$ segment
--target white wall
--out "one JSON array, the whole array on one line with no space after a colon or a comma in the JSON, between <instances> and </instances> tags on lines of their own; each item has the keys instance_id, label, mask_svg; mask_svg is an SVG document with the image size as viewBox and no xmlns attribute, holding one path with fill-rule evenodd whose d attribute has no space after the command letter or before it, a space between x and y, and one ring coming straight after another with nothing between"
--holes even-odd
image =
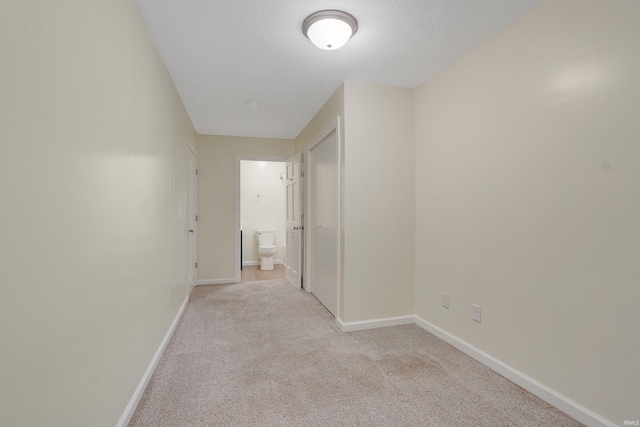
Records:
<instances>
[{"instance_id":1,"label":"white wall","mask_svg":"<svg viewBox=\"0 0 640 427\"><path fill-rule=\"evenodd\" d=\"M348 81L344 85L345 114L344 171L344 316L342 320L346 322L410 315L414 313L414 241L415 219L414 188L414 107L413 90Z\"/></svg>"},{"instance_id":2,"label":"white wall","mask_svg":"<svg viewBox=\"0 0 640 427\"><path fill-rule=\"evenodd\" d=\"M294 154L294 140L259 138L197 135L199 170L198 267L198 283L214 283L220 281L231 282L235 280L237 266L235 260L235 245L240 233L236 228L235 197L236 155L267 156L290 156Z\"/></svg>"},{"instance_id":3,"label":"white wall","mask_svg":"<svg viewBox=\"0 0 640 427\"><path fill-rule=\"evenodd\" d=\"M640 311L637 306L640 299L640 153L638 115L640 108L640 25L640 1L548 1L416 90L416 310L417 314L617 424L639 419L640 385ZM471 303L482 306L482 324L471 321ZM440 293L449 292L450 309L440 307Z\"/></svg>"},{"instance_id":4,"label":"white wall","mask_svg":"<svg viewBox=\"0 0 640 427\"><path fill-rule=\"evenodd\" d=\"M286 196L285 192L286 186L285 181L279 178L285 170L285 162L241 161L241 224L244 235L243 248L243 262L258 262L260 258L258 251L258 243L255 233L255 229L274 229L276 233L275 243L276 251L273 261L283 261L283 249L286 214L285 210Z\"/></svg>"},{"instance_id":5,"label":"white wall","mask_svg":"<svg viewBox=\"0 0 640 427\"><path fill-rule=\"evenodd\" d=\"M0 424L4 426L115 426L187 294L187 144L194 140L194 131L181 102L132 1L0 1L0 202L0 320L1 328L0 371Z\"/></svg>"}]
</instances>

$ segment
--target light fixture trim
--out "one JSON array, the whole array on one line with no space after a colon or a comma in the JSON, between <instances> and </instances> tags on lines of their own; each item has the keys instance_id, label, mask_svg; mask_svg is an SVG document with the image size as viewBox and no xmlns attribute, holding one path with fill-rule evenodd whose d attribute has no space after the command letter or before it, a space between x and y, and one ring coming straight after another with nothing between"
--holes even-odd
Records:
<instances>
[{"instance_id":1,"label":"light fixture trim","mask_svg":"<svg viewBox=\"0 0 640 427\"><path fill-rule=\"evenodd\" d=\"M303 34L316 46L324 50L334 50L343 46L357 31L358 27L358 23L355 17L352 15L343 11L337 10L321 10L307 16L303 22L302 29ZM340 21L348 25L351 29L351 35L339 45L327 44L322 43L309 36L309 29L315 24L324 20L335 20Z\"/></svg>"}]
</instances>

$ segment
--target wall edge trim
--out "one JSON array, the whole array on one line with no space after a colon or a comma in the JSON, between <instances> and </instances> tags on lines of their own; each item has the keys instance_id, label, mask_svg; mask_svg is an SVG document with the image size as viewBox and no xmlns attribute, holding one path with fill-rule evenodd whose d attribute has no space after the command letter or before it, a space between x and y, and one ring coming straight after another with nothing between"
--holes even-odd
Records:
<instances>
[{"instance_id":1,"label":"wall edge trim","mask_svg":"<svg viewBox=\"0 0 640 427\"><path fill-rule=\"evenodd\" d=\"M224 279L207 279L197 280L196 285L197 286L207 285L224 284L230 284L240 282L234 278L226 278Z\"/></svg>"},{"instance_id":2,"label":"wall edge trim","mask_svg":"<svg viewBox=\"0 0 640 427\"><path fill-rule=\"evenodd\" d=\"M245 266L256 266L261 265L261 261L257 260L259 261L243 261L242 265ZM273 264L275 265L280 264L284 265L284 262L281 260L273 260Z\"/></svg>"},{"instance_id":3,"label":"wall edge trim","mask_svg":"<svg viewBox=\"0 0 640 427\"><path fill-rule=\"evenodd\" d=\"M129 423L156 368L184 312L189 301L189 296L186 296L182 304L156 352L150 362L144 374L126 407L116 426L119 427L126 427Z\"/></svg>"},{"instance_id":4,"label":"wall edge trim","mask_svg":"<svg viewBox=\"0 0 640 427\"><path fill-rule=\"evenodd\" d=\"M415 323L413 315L407 315L403 316L400 316L385 318L351 322L345 322L336 316L336 322L341 330L344 332L349 332L372 329L410 324Z\"/></svg>"}]
</instances>

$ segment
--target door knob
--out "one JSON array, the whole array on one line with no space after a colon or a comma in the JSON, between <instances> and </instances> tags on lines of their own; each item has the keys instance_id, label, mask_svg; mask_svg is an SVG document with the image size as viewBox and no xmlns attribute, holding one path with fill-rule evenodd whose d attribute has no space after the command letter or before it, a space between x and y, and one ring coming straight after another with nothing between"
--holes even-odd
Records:
<instances>
[{"instance_id":1,"label":"door knob","mask_svg":"<svg viewBox=\"0 0 640 427\"><path fill-rule=\"evenodd\" d=\"M188 232L190 233L194 233L194 229L189 229Z\"/></svg>"}]
</instances>

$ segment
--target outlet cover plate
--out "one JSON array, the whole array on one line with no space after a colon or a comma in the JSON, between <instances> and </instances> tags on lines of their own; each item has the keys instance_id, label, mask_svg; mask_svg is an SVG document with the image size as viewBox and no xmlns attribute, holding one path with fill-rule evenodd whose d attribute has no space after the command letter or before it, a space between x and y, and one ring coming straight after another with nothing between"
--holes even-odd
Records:
<instances>
[{"instance_id":1,"label":"outlet cover plate","mask_svg":"<svg viewBox=\"0 0 640 427\"><path fill-rule=\"evenodd\" d=\"M449 308L449 297L448 293L444 293L443 291L442 296L442 306L445 308Z\"/></svg>"},{"instance_id":2,"label":"outlet cover plate","mask_svg":"<svg viewBox=\"0 0 640 427\"><path fill-rule=\"evenodd\" d=\"M481 308L479 305L473 304L473 320L479 323L481 322Z\"/></svg>"}]
</instances>

